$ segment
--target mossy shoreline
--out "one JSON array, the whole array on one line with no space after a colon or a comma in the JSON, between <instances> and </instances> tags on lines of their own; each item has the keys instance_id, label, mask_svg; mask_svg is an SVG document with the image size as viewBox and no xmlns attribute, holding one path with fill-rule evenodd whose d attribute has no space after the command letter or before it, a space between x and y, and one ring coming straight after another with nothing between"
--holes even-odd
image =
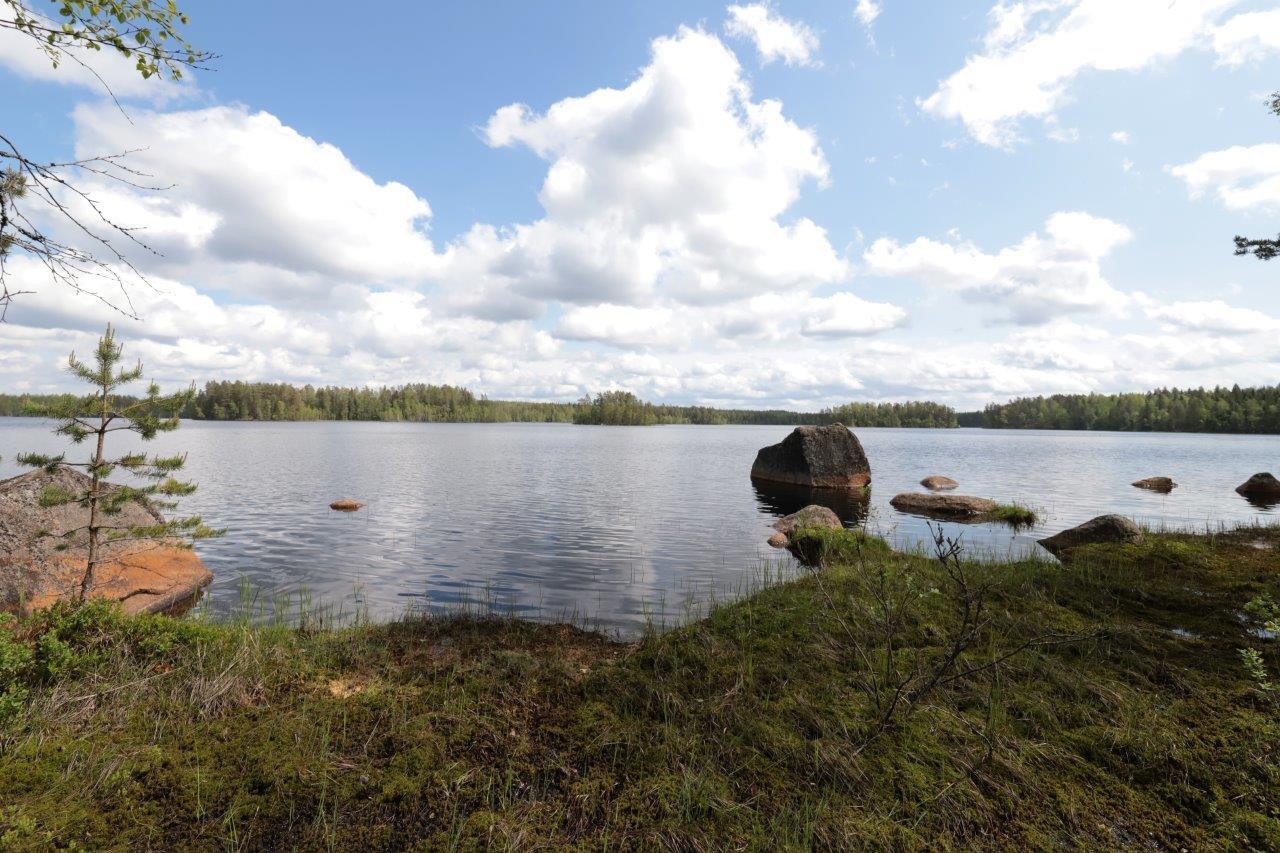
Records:
<instances>
[{"instance_id":1,"label":"mossy shoreline","mask_svg":"<svg viewBox=\"0 0 1280 853\"><path fill-rule=\"evenodd\" d=\"M120 615L108 608L62 609L0 626L0 775L0 849L89 849L859 849L1278 849L1280 839L1280 714L1240 666L1240 647L1270 650L1240 609L1251 597L1280 590L1280 527L1201 535L1154 533L1141 545L1090 546L1064 566L1045 561L962 563L969 590L981 591L982 613L947 680L925 684L968 629L944 562L867 543L827 543L825 568L717 608L698 622L628 644L566 626L481 618L422 619L323 631Z\"/></svg>"}]
</instances>

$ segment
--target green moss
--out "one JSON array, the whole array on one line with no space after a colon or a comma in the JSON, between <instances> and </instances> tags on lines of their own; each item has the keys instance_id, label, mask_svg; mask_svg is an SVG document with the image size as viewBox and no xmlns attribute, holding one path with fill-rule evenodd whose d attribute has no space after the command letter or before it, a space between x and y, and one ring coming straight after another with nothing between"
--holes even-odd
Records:
<instances>
[{"instance_id":1,"label":"green moss","mask_svg":"<svg viewBox=\"0 0 1280 853\"><path fill-rule=\"evenodd\" d=\"M1237 650L1256 641L1236 614L1245 601L1280 592L1276 552L1251 543L1280 541L1280 528L1199 536L1150 534L1144 544L1088 548L1067 566L1032 560L958 566L971 588L983 590L982 620L959 659L966 672L883 723L894 693L884 674L927 672L946 656L964 624L952 573L925 557L899 554L854 531L802 532L825 557L825 569L715 609L705 620L627 645L562 626L484 619L419 620L317 633L124 615L109 609L59 610L0 626L0 688L21 690L20 712L0 721L0 848L18 850L62 847L188 849L762 848L911 849L1033 848L1274 849L1280 845L1280 728L1272 701L1252 687Z\"/></svg>"},{"instance_id":2,"label":"green moss","mask_svg":"<svg viewBox=\"0 0 1280 853\"><path fill-rule=\"evenodd\" d=\"M1013 504L998 504L990 514L992 519L1016 527L1027 527L1035 525L1038 520L1038 515L1034 510L1022 504L1015 503Z\"/></svg>"}]
</instances>

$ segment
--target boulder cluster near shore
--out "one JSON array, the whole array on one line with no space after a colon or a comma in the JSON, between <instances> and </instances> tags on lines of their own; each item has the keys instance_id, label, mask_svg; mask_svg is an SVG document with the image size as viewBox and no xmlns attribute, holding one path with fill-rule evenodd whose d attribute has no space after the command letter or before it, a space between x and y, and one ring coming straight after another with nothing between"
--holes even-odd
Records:
<instances>
[{"instance_id":1,"label":"boulder cluster near shore","mask_svg":"<svg viewBox=\"0 0 1280 853\"><path fill-rule=\"evenodd\" d=\"M760 449L751 471L752 480L801 485L820 489L868 490L871 480L870 464L857 437L842 425L796 427L782 442ZM986 498L952 493L960 483L943 475L928 475L919 482L928 492L903 492L891 498L890 505L900 512L951 521L978 522L1004 518L1011 510L1022 510L1027 520L1006 519L1013 524L1034 524L1035 515L1022 507L1006 507ZM1106 514L1038 541L1048 551L1058 557L1081 545L1108 542L1141 542L1144 534L1132 520L1113 514ZM793 532L807 526L835 528L843 526L835 513L819 504L812 504L777 521L767 544L780 548L789 547ZM1253 475L1235 491L1253 501L1280 501L1280 480L1268 472ZM1178 484L1168 476L1151 476L1132 482L1134 487L1168 495Z\"/></svg>"}]
</instances>

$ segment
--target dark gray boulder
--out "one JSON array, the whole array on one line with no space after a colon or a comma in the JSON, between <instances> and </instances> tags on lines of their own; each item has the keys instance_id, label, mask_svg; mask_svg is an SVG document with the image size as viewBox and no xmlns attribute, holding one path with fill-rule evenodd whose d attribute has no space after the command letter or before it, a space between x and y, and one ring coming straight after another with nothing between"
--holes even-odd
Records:
<instances>
[{"instance_id":1,"label":"dark gray boulder","mask_svg":"<svg viewBox=\"0 0 1280 853\"><path fill-rule=\"evenodd\" d=\"M1073 548L1088 544L1118 542L1128 542L1135 543L1143 541L1143 532L1132 520L1119 515L1109 514L1094 518L1080 525L1063 531L1051 537L1039 540L1040 544L1057 557Z\"/></svg>"},{"instance_id":2,"label":"dark gray boulder","mask_svg":"<svg viewBox=\"0 0 1280 853\"><path fill-rule=\"evenodd\" d=\"M836 424L828 426L799 426L781 443L760 449L751 472L752 479L824 488L860 488L869 485L871 477L869 463L858 439L844 425Z\"/></svg>"},{"instance_id":3,"label":"dark gray boulder","mask_svg":"<svg viewBox=\"0 0 1280 853\"><path fill-rule=\"evenodd\" d=\"M1236 488L1236 492L1247 497L1280 497L1280 481L1270 473L1262 472L1251 476L1247 481Z\"/></svg>"}]
</instances>

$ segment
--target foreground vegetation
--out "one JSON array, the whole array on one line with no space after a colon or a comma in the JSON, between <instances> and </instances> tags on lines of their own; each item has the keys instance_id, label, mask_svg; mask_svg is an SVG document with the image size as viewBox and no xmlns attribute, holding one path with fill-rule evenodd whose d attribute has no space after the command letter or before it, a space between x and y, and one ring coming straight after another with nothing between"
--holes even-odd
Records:
<instances>
[{"instance_id":1,"label":"foreground vegetation","mask_svg":"<svg viewBox=\"0 0 1280 853\"><path fill-rule=\"evenodd\" d=\"M1040 560L988 565L896 553L864 536L822 542L824 569L714 610L704 621L627 645L568 627L482 618L428 619L326 631L120 615L99 605L51 612L0 628L0 848L377 849L563 846L700 850L757 847L1275 849L1280 846L1280 724L1273 700L1247 674L1238 650L1266 647L1240 609L1244 602L1276 591L1280 528L1253 528L1207 536L1153 535L1142 545L1092 546L1065 567Z\"/></svg>"},{"instance_id":2,"label":"foreground vegetation","mask_svg":"<svg viewBox=\"0 0 1280 853\"><path fill-rule=\"evenodd\" d=\"M605 392L570 403L489 400L459 386L416 384L384 388L299 387L281 383L226 382L208 382L183 411L184 418L203 420L298 421L321 420L436 422L554 422L606 425L705 424L827 424L839 422L853 427L957 427L956 414L951 408L930 402L888 403L853 403L809 413L780 410L745 410L652 404L624 391ZM63 395L0 395L0 415L14 416L30 414L37 408L63 402Z\"/></svg>"},{"instance_id":3,"label":"foreground vegetation","mask_svg":"<svg viewBox=\"0 0 1280 853\"><path fill-rule=\"evenodd\" d=\"M991 404L982 412L961 413L958 417L962 426L991 428L1174 432L1249 433L1280 434L1280 385L1246 388L1236 386L1208 389L1161 389L1144 393L1072 395L1056 395L1048 397L1020 398L1004 404Z\"/></svg>"}]
</instances>

